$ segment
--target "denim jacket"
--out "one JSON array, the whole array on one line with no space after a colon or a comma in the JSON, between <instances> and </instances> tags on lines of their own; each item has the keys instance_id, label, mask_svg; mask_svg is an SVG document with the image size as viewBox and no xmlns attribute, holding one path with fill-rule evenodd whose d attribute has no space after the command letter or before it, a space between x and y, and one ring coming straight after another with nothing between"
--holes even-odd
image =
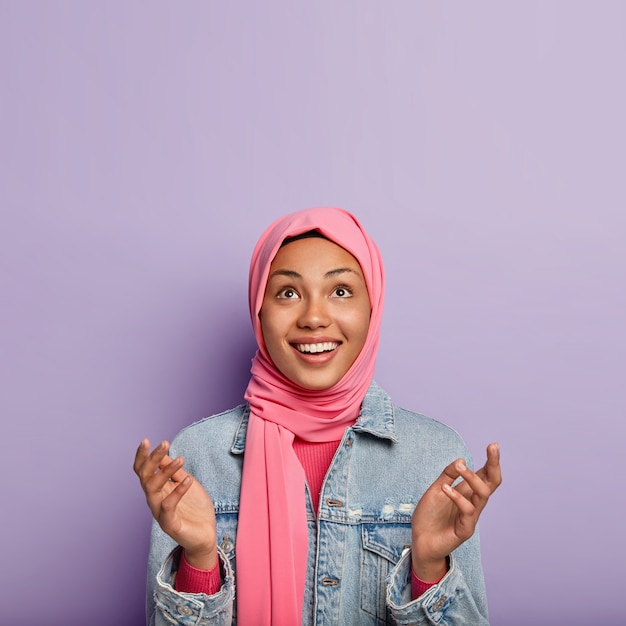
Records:
<instances>
[{"instance_id":1,"label":"denim jacket","mask_svg":"<svg viewBox=\"0 0 626 626\"><path fill-rule=\"evenodd\" d=\"M465 625L478 626L488 624L486 600L477 533L450 555L450 569L441 581L412 602L411 598L411 518L416 503L448 463L463 456L471 467L471 458L461 438L447 426L426 417L394 406L386 393L373 382L364 399L359 418L352 427L347 428L323 482L317 517L308 496L307 509L309 540L307 576L302 625L379 626L383 624ZM200 421L182 430L172 443L172 454L185 456L185 467L205 488L214 500L223 583L221 590L214 595L179 593L173 588L181 550L154 522L149 560L147 605L148 623L155 626L170 624L230 626L237 623L235 602L237 517L249 406L245 405Z\"/></svg>"}]
</instances>

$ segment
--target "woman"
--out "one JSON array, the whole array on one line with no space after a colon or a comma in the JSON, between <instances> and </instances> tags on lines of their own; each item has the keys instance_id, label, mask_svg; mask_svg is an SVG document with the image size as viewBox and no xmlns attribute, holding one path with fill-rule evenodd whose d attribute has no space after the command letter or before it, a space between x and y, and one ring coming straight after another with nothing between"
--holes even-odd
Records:
<instances>
[{"instance_id":1,"label":"woman","mask_svg":"<svg viewBox=\"0 0 626 626\"><path fill-rule=\"evenodd\" d=\"M243 405L185 428L171 444L163 442L151 452L148 440L141 441L134 464L154 517L148 580L148 612L150 623L271 625L322 624L487 624L487 612L476 525L479 515L501 480L498 444L488 445L486 465L474 474L467 450L457 434L438 422L397 407L372 380L383 306L384 274L378 248L352 215L337 208L303 210L279 219L263 233L252 256L249 289L250 311L258 347Z\"/></svg>"}]
</instances>

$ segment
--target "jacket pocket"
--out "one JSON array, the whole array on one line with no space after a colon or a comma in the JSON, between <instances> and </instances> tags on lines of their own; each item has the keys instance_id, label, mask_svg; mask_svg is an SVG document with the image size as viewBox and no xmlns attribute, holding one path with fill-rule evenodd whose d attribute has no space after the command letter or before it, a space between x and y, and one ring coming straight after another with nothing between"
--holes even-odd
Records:
<instances>
[{"instance_id":1,"label":"jacket pocket","mask_svg":"<svg viewBox=\"0 0 626 626\"><path fill-rule=\"evenodd\" d=\"M363 610L373 616L382 624L387 624L386 591L388 574L399 560L404 549L411 544L411 524L394 522L362 524L361 530L362 548L362 558L360 588L361 592L361 606Z\"/></svg>"}]
</instances>

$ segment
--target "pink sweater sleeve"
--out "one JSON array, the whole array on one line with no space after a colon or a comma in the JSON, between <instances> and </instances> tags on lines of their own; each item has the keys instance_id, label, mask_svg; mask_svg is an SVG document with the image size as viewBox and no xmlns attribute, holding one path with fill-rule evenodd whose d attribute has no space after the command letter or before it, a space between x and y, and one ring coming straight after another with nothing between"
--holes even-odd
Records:
<instances>
[{"instance_id":1,"label":"pink sweater sleeve","mask_svg":"<svg viewBox=\"0 0 626 626\"><path fill-rule=\"evenodd\" d=\"M200 570L190 565L187 561L183 550L178 570L175 581L175 589L180 592L187 593L202 593L208 595L212 595L219 592L222 584L219 558L212 570Z\"/></svg>"},{"instance_id":2,"label":"pink sweater sleeve","mask_svg":"<svg viewBox=\"0 0 626 626\"><path fill-rule=\"evenodd\" d=\"M441 580L430 582L423 581L417 577L411 568L412 575L411 586L411 594L412 600L416 599Z\"/></svg>"}]
</instances>

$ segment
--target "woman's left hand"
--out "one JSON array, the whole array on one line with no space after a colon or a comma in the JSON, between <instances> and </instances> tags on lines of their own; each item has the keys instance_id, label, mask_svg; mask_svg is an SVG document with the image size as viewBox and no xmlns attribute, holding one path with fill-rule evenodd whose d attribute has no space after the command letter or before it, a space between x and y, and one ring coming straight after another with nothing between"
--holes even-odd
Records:
<instances>
[{"instance_id":1,"label":"woman's left hand","mask_svg":"<svg viewBox=\"0 0 626 626\"><path fill-rule=\"evenodd\" d=\"M458 459L446 467L440 476L427 490L415 508L412 520L412 560L413 570L419 579L429 582L439 580L447 570L447 557L450 553L473 535L480 515L491 495L501 483L500 452L498 443L490 443L487 448L487 460L485 465L475 473L469 469L463 459ZM463 479L455 487L451 486L457 478Z\"/></svg>"}]
</instances>

